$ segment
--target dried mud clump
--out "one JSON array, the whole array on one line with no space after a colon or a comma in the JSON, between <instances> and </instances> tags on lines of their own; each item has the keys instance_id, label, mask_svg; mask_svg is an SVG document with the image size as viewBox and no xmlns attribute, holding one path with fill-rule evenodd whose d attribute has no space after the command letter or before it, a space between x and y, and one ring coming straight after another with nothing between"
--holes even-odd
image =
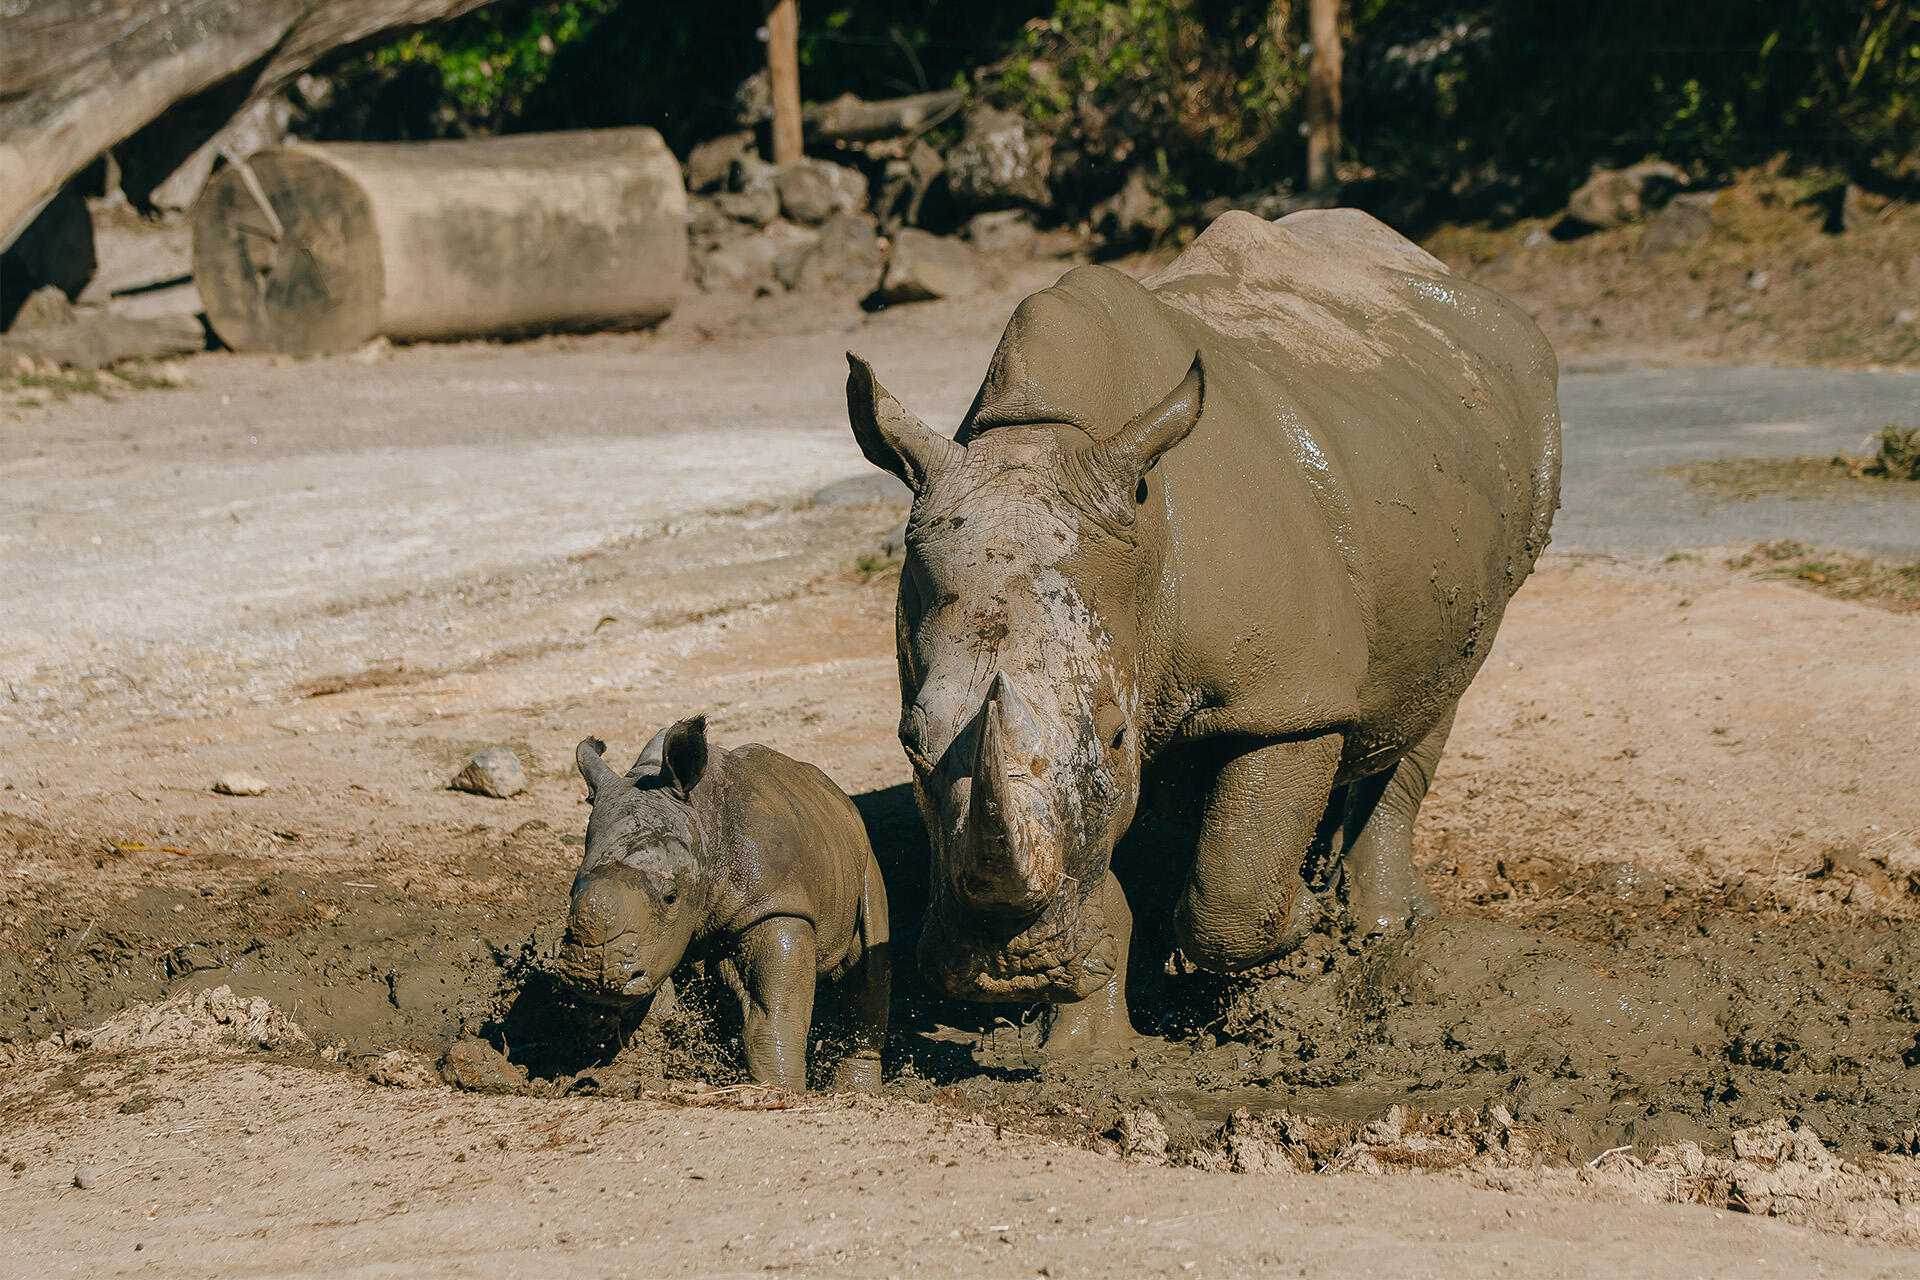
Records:
<instances>
[{"instance_id":1,"label":"dried mud clump","mask_svg":"<svg viewBox=\"0 0 1920 1280\"><path fill-rule=\"evenodd\" d=\"M160 1003L135 1003L96 1028L67 1031L27 1046L0 1046L0 1065L19 1065L69 1052L117 1053L141 1050L180 1049L199 1051L300 1050L311 1048L311 1040L291 1017L263 998L236 996L227 985L207 990L182 993Z\"/></svg>"},{"instance_id":2,"label":"dried mud clump","mask_svg":"<svg viewBox=\"0 0 1920 1280\"><path fill-rule=\"evenodd\" d=\"M1244 1108L1235 1111L1219 1130L1187 1152L1184 1163L1206 1171L1249 1173L1381 1173L1389 1169L1434 1171L1467 1168L1487 1171L1529 1167L1547 1146L1539 1127L1520 1124L1499 1104L1477 1111L1458 1109L1442 1115L1411 1114L1406 1107L1395 1105L1383 1117L1361 1125L1279 1111L1256 1116Z\"/></svg>"}]
</instances>

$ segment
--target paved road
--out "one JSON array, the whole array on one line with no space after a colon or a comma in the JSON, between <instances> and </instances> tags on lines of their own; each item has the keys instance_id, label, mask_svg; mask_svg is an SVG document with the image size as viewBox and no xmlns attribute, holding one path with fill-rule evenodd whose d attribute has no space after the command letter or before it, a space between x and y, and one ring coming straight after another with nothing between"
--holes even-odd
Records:
<instances>
[{"instance_id":1,"label":"paved road","mask_svg":"<svg viewBox=\"0 0 1920 1280\"><path fill-rule=\"evenodd\" d=\"M1772 496L1737 502L1691 492L1669 469L1695 460L1722 457L1812 457L1868 452L1865 441L1892 420L1905 427L1920 424L1920 372L1882 372L1754 367L1663 369L1575 365L1563 372L1560 385L1565 451L1562 510L1554 523L1553 549L1642 557L1683 548L1790 538L1815 546L1910 560L1920 559L1920 485L1899 494L1864 485L1858 494L1814 500Z\"/></svg>"}]
</instances>

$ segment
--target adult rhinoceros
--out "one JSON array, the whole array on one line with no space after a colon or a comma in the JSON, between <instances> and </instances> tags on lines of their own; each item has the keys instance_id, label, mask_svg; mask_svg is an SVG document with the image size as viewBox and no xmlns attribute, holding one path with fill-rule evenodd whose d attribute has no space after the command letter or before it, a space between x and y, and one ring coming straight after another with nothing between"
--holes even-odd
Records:
<instances>
[{"instance_id":1,"label":"adult rhinoceros","mask_svg":"<svg viewBox=\"0 0 1920 1280\"><path fill-rule=\"evenodd\" d=\"M1172 917L1176 942L1193 964L1230 972L1286 950L1308 920L1309 887L1333 888L1365 927L1403 922L1428 904L1411 859L1411 830L1462 693L1488 653L1504 609L1545 545L1558 490L1557 363L1541 333L1514 304L1469 281L1363 213L1304 212L1270 223L1240 212L1221 217L1167 268L1141 284L1108 267L1082 266L1019 305L954 440L915 419L850 355L849 418L863 453L915 491L896 614L903 711L899 729L933 847L932 894L918 954L924 973L954 996L1082 1004L1055 1017L1049 1045L1096 1043L1125 1029L1124 980L1131 915L1108 861L1150 777L1194 804L1200 836Z\"/></svg>"}]
</instances>

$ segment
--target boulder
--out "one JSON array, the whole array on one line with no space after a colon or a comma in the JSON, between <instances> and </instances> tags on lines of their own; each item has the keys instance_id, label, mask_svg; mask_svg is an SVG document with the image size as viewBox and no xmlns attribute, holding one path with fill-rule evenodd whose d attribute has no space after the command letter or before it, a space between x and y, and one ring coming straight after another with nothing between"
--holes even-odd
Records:
<instances>
[{"instance_id":1,"label":"boulder","mask_svg":"<svg viewBox=\"0 0 1920 1280\"><path fill-rule=\"evenodd\" d=\"M1152 190L1143 171L1135 170L1119 191L1093 208L1090 219L1093 230L1104 238L1109 250L1127 250L1145 248L1156 242L1170 230L1174 220L1171 208Z\"/></svg>"},{"instance_id":2,"label":"boulder","mask_svg":"<svg viewBox=\"0 0 1920 1280\"><path fill-rule=\"evenodd\" d=\"M915 140L905 157L896 157L886 162L880 195L874 209L886 226L917 225L924 199L944 170L945 162L940 153L923 141Z\"/></svg>"},{"instance_id":3,"label":"boulder","mask_svg":"<svg viewBox=\"0 0 1920 1280\"><path fill-rule=\"evenodd\" d=\"M696 144L689 152L683 167L687 189L690 193L703 194L714 191L727 184L731 176L735 159L754 152L755 136L750 130L725 134Z\"/></svg>"},{"instance_id":4,"label":"boulder","mask_svg":"<svg viewBox=\"0 0 1920 1280\"><path fill-rule=\"evenodd\" d=\"M1676 166L1660 160L1649 160L1618 170L1597 169L1570 197L1567 213L1572 220L1592 229L1608 229L1634 220L1663 203L1674 190L1689 183L1686 174Z\"/></svg>"},{"instance_id":5,"label":"boulder","mask_svg":"<svg viewBox=\"0 0 1920 1280\"><path fill-rule=\"evenodd\" d=\"M1051 203L1050 178L1050 142L1030 135L1019 116L982 105L972 108L967 115L963 137L945 156L945 170L949 191L959 204L973 208L1001 208L1013 205L1044 207Z\"/></svg>"},{"instance_id":6,"label":"boulder","mask_svg":"<svg viewBox=\"0 0 1920 1280\"><path fill-rule=\"evenodd\" d=\"M1703 241L1713 230L1716 224L1714 209L1717 192L1704 192L1674 197L1649 224L1636 249L1636 256L1643 261Z\"/></svg>"},{"instance_id":7,"label":"boulder","mask_svg":"<svg viewBox=\"0 0 1920 1280\"><path fill-rule=\"evenodd\" d=\"M968 222L962 232L965 239L983 253L1008 256L1024 256L1031 252L1037 237L1032 215L1023 208L977 213Z\"/></svg>"},{"instance_id":8,"label":"boulder","mask_svg":"<svg viewBox=\"0 0 1920 1280\"><path fill-rule=\"evenodd\" d=\"M780 217L780 197L776 182L780 169L763 161L755 154L748 152L732 157L726 191L716 198L717 207L729 218L757 226L766 226Z\"/></svg>"},{"instance_id":9,"label":"boulder","mask_svg":"<svg viewBox=\"0 0 1920 1280\"><path fill-rule=\"evenodd\" d=\"M869 216L844 212L833 215L820 227L818 240L796 257L791 281L781 274L780 264L776 262L775 275L788 289L871 285L882 256L875 222Z\"/></svg>"},{"instance_id":10,"label":"boulder","mask_svg":"<svg viewBox=\"0 0 1920 1280\"><path fill-rule=\"evenodd\" d=\"M68 298L76 298L91 280L97 265L93 227L86 201L74 184L59 191L0 255L0 330L5 330L28 295L47 284L57 286Z\"/></svg>"},{"instance_id":11,"label":"boulder","mask_svg":"<svg viewBox=\"0 0 1920 1280\"><path fill-rule=\"evenodd\" d=\"M892 305L966 294L978 286L977 270L972 251L964 243L911 228L903 228L895 236L872 300L879 305Z\"/></svg>"},{"instance_id":12,"label":"boulder","mask_svg":"<svg viewBox=\"0 0 1920 1280\"><path fill-rule=\"evenodd\" d=\"M77 315L66 294L57 286L45 285L30 294L14 315L9 333L18 334L36 330L52 329L75 324Z\"/></svg>"},{"instance_id":13,"label":"boulder","mask_svg":"<svg viewBox=\"0 0 1920 1280\"><path fill-rule=\"evenodd\" d=\"M864 176L851 168L816 159L805 159L779 169L773 180L778 194L781 212L792 221L805 226L818 226L836 214L857 211L865 206L867 199L867 183Z\"/></svg>"},{"instance_id":14,"label":"boulder","mask_svg":"<svg viewBox=\"0 0 1920 1280\"><path fill-rule=\"evenodd\" d=\"M726 235L733 227L733 220L722 211L714 199L703 197L689 197L687 219L689 234L699 241L711 240Z\"/></svg>"}]
</instances>

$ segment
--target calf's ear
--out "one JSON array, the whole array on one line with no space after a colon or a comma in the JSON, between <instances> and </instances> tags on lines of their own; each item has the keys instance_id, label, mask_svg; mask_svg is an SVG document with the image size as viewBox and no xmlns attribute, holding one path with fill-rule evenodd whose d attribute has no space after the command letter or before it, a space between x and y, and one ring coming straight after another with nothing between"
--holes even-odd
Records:
<instances>
[{"instance_id":1,"label":"calf's ear","mask_svg":"<svg viewBox=\"0 0 1920 1280\"><path fill-rule=\"evenodd\" d=\"M849 419L856 440L868 461L899 478L918 494L936 471L964 456L963 446L936 432L905 408L878 382L871 367L861 358L848 351L849 372L847 391Z\"/></svg>"},{"instance_id":2,"label":"calf's ear","mask_svg":"<svg viewBox=\"0 0 1920 1280\"><path fill-rule=\"evenodd\" d=\"M676 722L666 730L662 750L661 775L673 792L683 800L687 799L707 768L709 751L706 735L706 716L700 715Z\"/></svg>"}]
</instances>

